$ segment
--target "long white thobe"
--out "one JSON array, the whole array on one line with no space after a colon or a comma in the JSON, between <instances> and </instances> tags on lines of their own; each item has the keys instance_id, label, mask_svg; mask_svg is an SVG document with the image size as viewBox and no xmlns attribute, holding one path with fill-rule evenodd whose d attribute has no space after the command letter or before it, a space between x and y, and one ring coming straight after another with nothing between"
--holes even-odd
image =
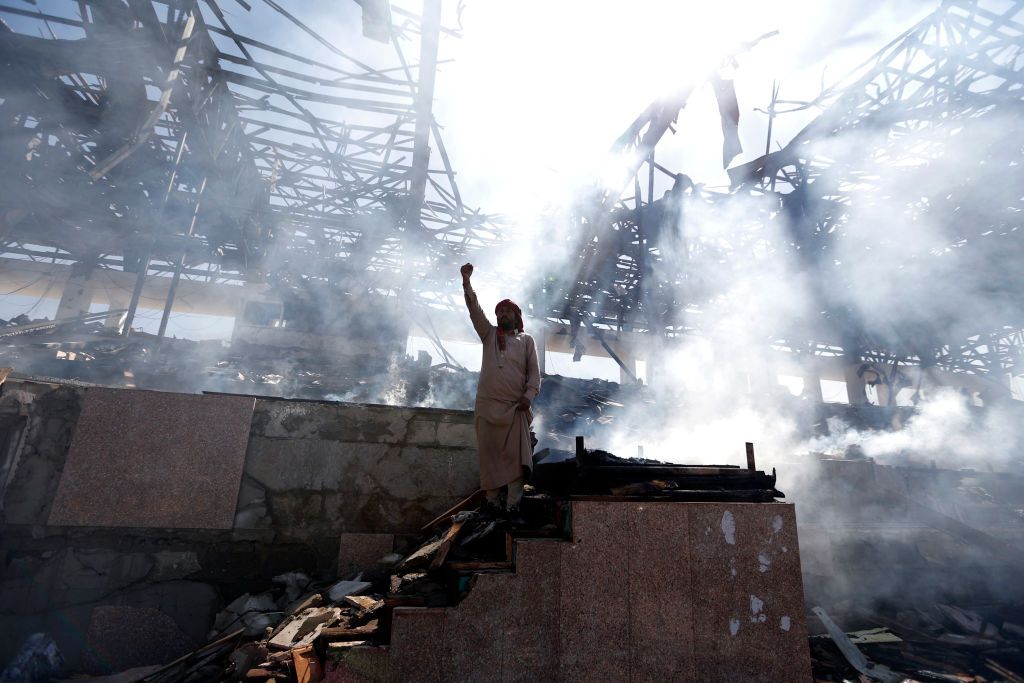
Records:
<instances>
[{"instance_id":1,"label":"long white thobe","mask_svg":"<svg viewBox=\"0 0 1024 683\"><path fill-rule=\"evenodd\" d=\"M532 337L525 333L506 333L505 338L505 350L499 348L497 328L488 321L471 287L465 286L466 303L475 329L483 343L482 358L475 409L475 425L479 450L481 489L487 490L497 489L520 478L523 467L532 468L532 449L529 426L533 419L532 410L517 410L518 400L524 396L531 401L539 394L541 381L536 344Z\"/></svg>"}]
</instances>

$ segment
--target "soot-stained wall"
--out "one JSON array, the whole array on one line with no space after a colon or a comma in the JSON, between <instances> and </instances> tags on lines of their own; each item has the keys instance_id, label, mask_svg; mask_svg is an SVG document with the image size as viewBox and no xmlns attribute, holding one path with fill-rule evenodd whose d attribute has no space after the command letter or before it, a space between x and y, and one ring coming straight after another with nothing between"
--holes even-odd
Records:
<instances>
[{"instance_id":1,"label":"soot-stained wall","mask_svg":"<svg viewBox=\"0 0 1024 683\"><path fill-rule=\"evenodd\" d=\"M87 402L99 395L131 403L132 391L10 380L0 390L0 662L8 661L28 634L45 631L54 637L69 664L100 671L147 662L104 660L92 645L137 634L143 626L167 647L152 654L153 663L178 655L205 641L213 616L238 594L270 589L273 576L297 570L319 578L333 578L338 572L339 538L357 539L366 534L409 534L477 488L478 474L471 412L266 399L255 399L240 480L215 491L233 503L234 521L216 528L165 528L147 524L146 509L151 506L153 520L166 520L167 501L158 493L135 501L133 527L120 525L115 514L104 526L55 525L51 517L71 451L86 447L73 441ZM134 436L140 459L110 458L109 482L142 481L152 484L145 455L149 449L174 449L155 428L153 444ZM202 397L169 394L157 397L156 404L174 407L174 401L204 401ZM92 442L91 448L121 448L120 434L110 434L107 447ZM101 492L78 486L74 495L99 498ZM188 465L199 468L202 477L202 457ZM71 502L88 508L89 500Z\"/></svg>"}]
</instances>

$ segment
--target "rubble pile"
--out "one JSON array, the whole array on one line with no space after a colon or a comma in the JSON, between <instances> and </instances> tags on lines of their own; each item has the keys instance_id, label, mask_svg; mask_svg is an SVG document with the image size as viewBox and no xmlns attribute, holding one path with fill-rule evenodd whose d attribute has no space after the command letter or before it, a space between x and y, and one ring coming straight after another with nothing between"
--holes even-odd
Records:
<instances>
[{"instance_id":1,"label":"rubble pile","mask_svg":"<svg viewBox=\"0 0 1024 683\"><path fill-rule=\"evenodd\" d=\"M321 679L330 660L346 658L346 653L379 649L388 642L392 609L403 606L441 607L455 605L471 588L474 576L483 572L513 572L512 539L516 537L564 537L566 517L560 504L550 496L529 487L522 503L522 519L514 526L503 512L482 508L468 509L480 502L482 495L475 494L424 527L425 541L412 545L406 554L393 553L380 558L377 564L332 583L317 584L299 571L276 576L277 588L256 595L242 594L217 614L208 644L163 666L134 670L130 680L157 683L239 680L315 683Z\"/></svg>"},{"instance_id":2,"label":"rubble pile","mask_svg":"<svg viewBox=\"0 0 1024 683\"><path fill-rule=\"evenodd\" d=\"M845 603L828 612L819 607L812 608L808 624L821 623L827 633L810 636L810 646L815 681L942 681L979 683L993 681L1024 682L1024 604L1005 605L991 604L969 609L950 604L878 604L869 609Z\"/></svg>"},{"instance_id":3,"label":"rubble pile","mask_svg":"<svg viewBox=\"0 0 1024 683\"><path fill-rule=\"evenodd\" d=\"M417 539L371 563L328 582L318 582L301 572L288 572L274 577L272 590L238 595L216 617L206 645L161 666L133 670L123 675L131 680L158 683L236 680L315 683L339 660L351 669L351 661L387 655L382 648L389 643L393 609L401 607L445 607L457 605L471 590L478 575L489 573L514 573L516 538L570 539L570 500L587 499L587 495L566 495L527 484L519 512L513 514L486 505L480 490L425 525ZM581 458L570 462L580 470L579 483L597 481L586 474L592 467L610 467L611 479L635 484L645 482L650 470L679 486L672 490L622 487L579 489L598 495L626 500L664 500L677 491L698 491L709 476L655 461L633 462L602 451L582 451ZM745 475L722 476L715 487L702 488L705 499L732 500L730 482L741 487L750 479L775 482L763 473L737 469Z\"/></svg>"},{"instance_id":4,"label":"rubble pile","mask_svg":"<svg viewBox=\"0 0 1024 683\"><path fill-rule=\"evenodd\" d=\"M540 487L558 494L580 497L608 495L631 498L675 500L681 502L718 501L751 502L770 502L785 496L774 487L777 478L774 471L769 475L754 468L752 444L748 444L749 459L747 468L731 465L679 465L642 458L622 458L602 450L585 449L583 437L577 437L576 453L545 448L535 454L534 482Z\"/></svg>"}]
</instances>

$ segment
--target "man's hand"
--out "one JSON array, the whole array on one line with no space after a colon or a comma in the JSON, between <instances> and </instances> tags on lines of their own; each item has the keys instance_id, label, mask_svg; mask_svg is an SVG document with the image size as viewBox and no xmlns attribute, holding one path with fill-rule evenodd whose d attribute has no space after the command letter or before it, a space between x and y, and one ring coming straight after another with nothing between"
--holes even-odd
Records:
<instances>
[{"instance_id":1,"label":"man's hand","mask_svg":"<svg viewBox=\"0 0 1024 683\"><path fill-rule=\"evenodd\" d=\"M472 275L474 270L474 266L470 263L467 263L462 266L460 270L464 284L468 284Z\"/></svg>"},{"instance_id":2,"label":"man's hand","mask_svg":"<svg viewBox=\"0 0 1024 683\"><path fill-rule=\"evenodd\" d=\"M531 409L531 401L525 396L521 396L518 400L516 409L525 411Z\"/></svg>"}]
</instances>

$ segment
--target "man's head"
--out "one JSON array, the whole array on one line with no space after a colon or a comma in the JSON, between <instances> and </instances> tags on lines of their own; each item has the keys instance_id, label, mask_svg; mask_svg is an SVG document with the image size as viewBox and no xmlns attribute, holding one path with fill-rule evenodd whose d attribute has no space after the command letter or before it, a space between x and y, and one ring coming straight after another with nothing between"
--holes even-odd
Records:
<instances>
[{"instance_id":1,"label":"man's head","mask_svg":"<svg viewBox=\"0 0 1024 683\"><path fill-rule=\"evenodd\" d=\"M518 305L507 298L497 304L495 311L498 327L507 332L518 331L523 332L523 324L521 310Z\"/></svg>"}]
</instances>

